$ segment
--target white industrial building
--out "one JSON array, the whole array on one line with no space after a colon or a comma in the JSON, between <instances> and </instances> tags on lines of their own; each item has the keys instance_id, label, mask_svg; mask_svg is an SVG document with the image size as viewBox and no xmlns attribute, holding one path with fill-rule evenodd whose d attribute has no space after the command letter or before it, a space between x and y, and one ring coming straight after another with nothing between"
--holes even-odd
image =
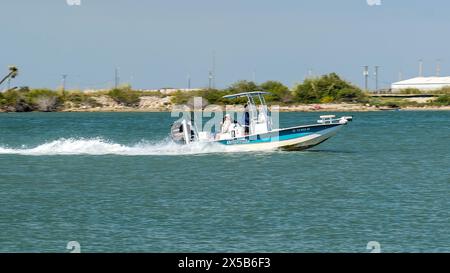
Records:
<instances>
[{"instance_id":1,"label":"white industrial building","mask_svg":"<svg viewBox=\"0 0 450 273\"><path fill-rule=\"evenodd\" d=\"M418 77L410 79L396 82L391 85L392 92L397 92L404 89L412 88L426 91L437 90L446 87L450 87L450 77Z\"/></svg>"}]
</instances>

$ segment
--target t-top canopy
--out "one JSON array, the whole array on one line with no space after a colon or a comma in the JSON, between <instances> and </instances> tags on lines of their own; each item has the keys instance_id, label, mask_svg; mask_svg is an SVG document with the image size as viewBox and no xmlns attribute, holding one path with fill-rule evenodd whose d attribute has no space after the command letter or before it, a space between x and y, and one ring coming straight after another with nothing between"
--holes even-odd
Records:
<instances>
[{"instance_id":1,"label":"t-top canopy","mask_svg":"<svg viewBox=\"0 0 450 273\"><path fill-rule=\"evenodd\" d=\"M255 92L247 92L235 94L223 96L223 98L231 99L243 97L250 97L263 95L270 94L269 92L257 91L253 91Z\"/></svg>"}]
</instances>

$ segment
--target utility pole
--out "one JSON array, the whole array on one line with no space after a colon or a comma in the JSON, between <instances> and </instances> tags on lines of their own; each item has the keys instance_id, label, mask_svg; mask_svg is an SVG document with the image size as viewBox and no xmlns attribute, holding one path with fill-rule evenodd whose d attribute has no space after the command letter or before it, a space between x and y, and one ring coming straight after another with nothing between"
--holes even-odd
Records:
<instances>
[{"instance_id":1,"label":"utility pole","mask_svg":"<svg viewBox=\"0 0 450 273\"><path fill-rule=\"evenodd\" d=\"M187 85L188 89L191 89L191 76L189 73L187 76Z\"/></svg>"},{"instance_id":2,"label":"utility pole","mask_svg":"<svg viewBox=\"0 0 450 273\"><path fill-rule=\"evenodd\" d=\"M403 73L401 70L398 74L398 81L402 81L403 79Z\"/></svg>"},{"instance_id":3,"label":"utility pole","mask_svg":"<svg viewBox=\"0 0 450 273\"><path fill-rule=\"evenodd\" d=\"M441 59L437 59L436 70L436 76L439 77L441 76Z\"/></svg>"},{"instance_id":4,"label":"utility pole","mask_svg":"<svg viewBox=\"0 0 450 273\"><path fill-rule=\"evenodd\" d=\"M212 55L212 87L215 88L216 84L216 55L215 50L213 50Z\"/></svg>"},{"instance_id":5,"label":"utility pole","mask_svg":"<svg viewBox=\"0 0 450 273\"><path fill-rule=\"evenodd\" d=\"M119 79L120 81L119 76L119 70L116 66L115 71L115 75L114 79L115 85L114 85L116 89L118 88L119 84Z\"/></svg>"},{"instance_id":6,"label":"utility pole","mask_svg":"<svg viewBox=\"0 0 450 273\"><path fill-rule=\"evenodd\" d=\"M212 89L212 84L213 76L211 71L209 71L209 75L208 78L209 82L208 85L208 89Z\"/></svg>"},{"instance_id":7,"label":"utility pole","mask_svg":"<svg viewBox=\"0 0 450 273\"><path fill-rule=\"evenodd\" d=\"M420 59L419 62L419 77L423 77L423 59Z\"/></svg>"},{"instance_id":8,"label":"utility pole","mask_svg":"<svg viewBox=\"0 0 450 273\"><path fill-rule=\"evenodd\" d=\"M379 66L375 66L375 70L374 74L375 78L375 92L379 91L378 90L378 80L379 70Z\"/></svg>"},{"instance_id":9,"label":"utility pole","mask_svg":"<svg viewBox=\"0 0 450 273\"><path fill-rule=\"evenodd\" d=\"M365 79L365 91L368 91L368 86L369 70L369 66L364 66L364 70L363 74Z\"/></svg>"},{"instance_id":10,"label":"utility pole","mask_svg":"<svg viewBox=\"0 0 450 273\"><path fill-rule=\"evenodd\" d=\"M67 74L63 74L62 77L62 95L65 96L66 82Z\"/></svg>"}]
</instances>

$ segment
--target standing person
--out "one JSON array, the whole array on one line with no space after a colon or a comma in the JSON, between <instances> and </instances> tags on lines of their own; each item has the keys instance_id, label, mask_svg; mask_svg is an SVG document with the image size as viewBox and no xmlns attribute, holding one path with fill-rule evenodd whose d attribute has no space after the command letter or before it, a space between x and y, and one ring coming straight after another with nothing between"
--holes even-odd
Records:
<instances>
[{"instance_id":1,"label":"standing person","mask_svg":"<svg viewBox=\"0 0 450 273\"><path fill-rule=\"evenodd\" d=\"M245 104L244 109L244 122L245 134L247 135L249 134L250 120L250 116L248 106L248 104Z\"/></svg>"}]
</instances>

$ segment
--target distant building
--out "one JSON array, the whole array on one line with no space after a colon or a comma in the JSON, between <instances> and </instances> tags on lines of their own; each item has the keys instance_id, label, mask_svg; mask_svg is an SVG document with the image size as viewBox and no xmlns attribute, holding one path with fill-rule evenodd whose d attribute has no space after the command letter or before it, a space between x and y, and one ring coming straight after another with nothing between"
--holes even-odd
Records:
<instances>
[{"instance_id":1,"label":"distant building","mask_svg":"<svg viewBox=\"0 0 450 273\"><path fill-rule=\"evenodd\" d=\"M417 77L410 79L396 82L391 85L392 92L397 92L404 89L412 88L427 91L436 90L441 89L445 87L450 87L450 77Z\"/></svg>"}]
</instances>

